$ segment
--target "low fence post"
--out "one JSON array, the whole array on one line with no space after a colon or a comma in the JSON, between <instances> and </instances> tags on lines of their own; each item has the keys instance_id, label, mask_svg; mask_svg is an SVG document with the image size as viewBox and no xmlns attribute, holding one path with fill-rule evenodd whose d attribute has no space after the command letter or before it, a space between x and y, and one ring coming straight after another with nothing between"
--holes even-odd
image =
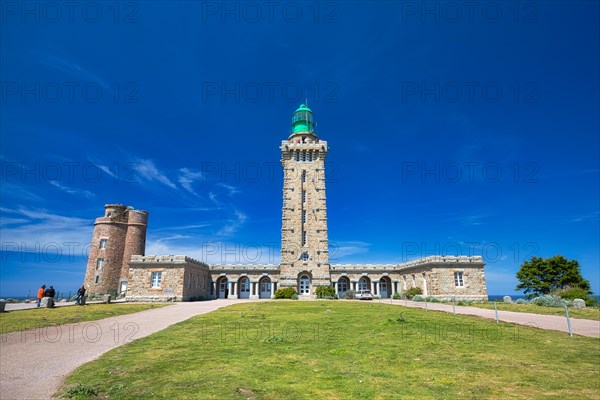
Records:
<instances>
[{"instance_id":1,"label":"low fence post","mask_svg":"<svg viewBox=\"0 0 600 400\"><path fill-rule=\"evenodd\" d=\"M456 314L455 309L455 298L452 299L453 307L453 315L454 315Z\"/></svg>"},{"instance_id":2,"label":"low fence post","mask_svg":"<svg viewBox=\"0 0 600 400\"><path fill-rule=\"evenodd\" d=\"M565 305L565 310L567 322L569 333L569 334L571 337L573 336L572 331L571 322L570 324L570 319L568 311L568 307L569 306Z\"/></svg>"},{"instance_id":3,"label":"low fence post","mask_svg":"<svg viewBox=\"0 0 600 400\"><path fill-rule=\"evenodd\" d=\"M494 302L494 307L495 313L496 323L499 323L499 319L498 315L497 304L498 303Z\"/></svg>"}]
</instances>

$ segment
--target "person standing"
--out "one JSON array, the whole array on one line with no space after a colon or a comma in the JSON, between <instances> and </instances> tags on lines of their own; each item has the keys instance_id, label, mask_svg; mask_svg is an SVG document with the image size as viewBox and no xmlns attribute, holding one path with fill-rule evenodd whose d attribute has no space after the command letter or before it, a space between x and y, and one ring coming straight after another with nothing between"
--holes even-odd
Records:
<instances>
[{"instance_id":1,"label":"person standing","mask_svg":"<svg viewBox=\"0 0 600 400\"><path fill-rule=\"evenodd\" d=\"M45 290L46 286L44 285L42 285L38 291L37 296L37 308L41 307L40 306L41 301L45 294Z\"/></svg>"},{"instance_id":2,"label":"person standing","mask_svg":"<svg viewBox=\"0 0 600 400\"><path fill-rule=\"evenodd\" d=\"M85 295L86 290L84 286L83 284L79 290L78 288L76 300L76 304L80 305L81 303L81 301Z\"/></svg>"}]
</instances>

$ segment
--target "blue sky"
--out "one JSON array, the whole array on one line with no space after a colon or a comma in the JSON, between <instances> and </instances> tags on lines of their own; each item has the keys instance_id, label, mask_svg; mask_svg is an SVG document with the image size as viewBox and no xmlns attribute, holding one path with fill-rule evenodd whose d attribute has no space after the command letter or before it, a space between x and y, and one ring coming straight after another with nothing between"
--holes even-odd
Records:
<instances>
[{"instance_id":1,"label":"blue sky","mask_svg":"<svg viewBox=\"0 0 600 400\"><path fill-rule=\"evenodd\" d=\"M185 254L211 262L277 262L281 227L282 175L278 145L289 133L292 112L306 98L314 111L320 137L329 142L327 194L332 262L397 263L432 254L483 255L490 294L513 293L519 264L533 255L547 257L559 254L578 260L595 293L599 293L599 7L598 2L473 2L470 8L460 2L393 2L282 2L270 9L262 3L176 2L78 3L72 10L63 4L4 2L1 17L1 243L0 296L24 296L44 283L64 291L75 290L82 280L94 219L102 214L104 203L121 203L150 211L147 254Z\"/></svg>"}]
</instances>

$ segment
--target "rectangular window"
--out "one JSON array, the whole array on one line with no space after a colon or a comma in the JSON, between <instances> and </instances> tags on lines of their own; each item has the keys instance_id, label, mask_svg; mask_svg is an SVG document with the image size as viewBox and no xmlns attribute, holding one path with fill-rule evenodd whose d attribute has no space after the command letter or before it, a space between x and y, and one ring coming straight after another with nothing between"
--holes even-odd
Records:
<instances>
[{"instance_id":1,"label":"rectangular window","mask_svg":"<svg viewBox=\"0 0 600 400\"><path fill-rule=\"evenodd\" d=\"M301 178L303 183L306 182L306 171L304 170L303 169Z\"/></svg>"},{"instance_id":2,"label":"rectangular window","mask_svg":"<svg viewBox=\"0 0 600 400\"><path fill-rule=\"evenodd\" d=\"M97 261L96 266L96 270L102 270L102 269L104 265L104 258L98 258Z\"/></svg>"},{"instance_id":3,"label":"rectangular window","mask_svg":"<svg viewBox=\"0 0 600 400\"><path fill-rule=\"evenodd\" d=\"M101 239L99 245L99 249L106 249L107 241L107 239Z\"/></svg>"},{"instance_id":4,"label":"rectangular window","mask_svg":"<svg viewBox=\"0 0 600 400\"><path fill-rule=\"evenodd\" d=\"M302 234L302 246L305 246L306 245L306 241L307 235L306 231L303 231Z\"/></svg>"},{"instance_id":5,"label":"rectangular window","mask_svg":"<svg viewBox=\"0 0 600 400\"><path fill-rule=\"evenodd\" d=\"M306 221L306 210L302 210L302 223L304 223L305 225Z\"/></svg>"},{"instance_id":6,"label":"rectangular window","mask_svg":"<svg viewBox=\"0 0 600 400\"><path fill-rule=\"evenodd\" d=\"M151 277L151 288L159 288L161 287L162 277L162 272L152 272Z\"/></svg>"},{"instance_id":7,"label":"rectangular window","mask_svg":"<svg viewBox=\"0 0 600 400\"><path fill-rule=\"evenodd\" d=\"M464 286L463 273L462 271L457 271L453 273L455 274L454 275L455 287L462 287Z\"/></svg>"},{"instance_id":8,"label":"rectangular window","mask_svg":"<svg viewBox=\"0 0 600 400\"><path fill-rule=\"evenodd\" d=\"M295 153L295 161L298 162L300 161L300 153L301 152L297 151Z\"/></svg>"},{"instance_id":9,"label":"rectangular window","mask_svg":"<svg viewBox=\"0 0 600 400\"><path fill-rule=\"evenodd\" d=\"M302 202L305 203L306 201L306 190L303 190L302 193Z\"/></svg>"},{"instance_id":10,"label":"rectangular window","mask_svg":"<svg viewBox=\"0 0 600 400\"><path fill-rule=\"evenodd\" d=\"M306 162L306 151L303 151L302 154L302 162Z\"/></svg>"},{"instance_id":11,"label":"rectangular window","mask_svg":"<svg viewBox=\"0 0 600 400\"><path fill-rule=\"evenodd\" d=\"M308 161L311 162L312 162L313 158L312 155L312 151L309 151L308 156Z\"/></svg>"},{"instance_id":12,"label":"rectangular window","mask_svg":"<svg viewBox=\"0 0 600 400\"><path fill-rule=\"evenodd\" d=\"M189 275L188 284L188 289L191 289L192 287L192 274L190 271Z\"/></svg>"},{"instance_id":13,"label":"rectangular window","mask_svg":"<svg viewBox=\"0 0 600 400\"><path fill-rule=\"evenodd\" d=\"M96 275L95 280L95 284L98 284L100 279L100 276L98 275Z\"/></svg>"}]
</instances>

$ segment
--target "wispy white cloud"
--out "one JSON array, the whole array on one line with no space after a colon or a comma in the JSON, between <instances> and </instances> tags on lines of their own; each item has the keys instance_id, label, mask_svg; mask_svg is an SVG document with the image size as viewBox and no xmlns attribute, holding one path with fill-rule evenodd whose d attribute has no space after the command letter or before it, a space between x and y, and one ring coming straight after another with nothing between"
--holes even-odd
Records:
<instances>
[{"instance_id":1,"label":"wispy white cloud","mask_svg":"<svg viewBox=\"0 0 600 400\"><path fill-rule=\"evenodd\" d=\"M73 188L62 185L61 183L57 181L52 180L48 182L53 186L65 192L70 194L79 195L84 197L89 198L95 197L95 194L91 192L86 190L78 189Z\"/></svg>"},{"instance_id":2,"label":"wispy white cloud","mask_svg":"<svg viewBox=\"0 0 600 400\"><path fill-rule=\"evenodd\" d=\"M199 197L199 195L195 191L192 184L196 181L203 178L204 174L200 171L195 171L188 168L181 168L179 172L180 172L178 179L179 184L186 190L192 194Z\"/></svg>"},{"instance_id":3,"label":"wispy white cloud","mask_svg":"<svg viewBox=\"0 0 600 400\"><path fill-rule=\"evenodd\" d=\"M177 189L176 185L163 173L159 171L152 160L144 159L139 159L133 164L133 168L137 173L142 178L150 182L158 182L163 184L173 189Z\"/></svg>"},{"instance_id":4,"label":"wispy white cloud","mask_svg":"<svg viewBox=\"0 0 600 400\"><path fill-rule=\"evenodd\" d=\"M228 220L226 225L217 232L217 236L229 236L235 234L243 226L247 219L247 216L239 210L234 210L234 218Z\"/></svg>"},{"instance_id":5,"label":"wispy white cloud","mask_svg":"<svg viewBox=\"0 0 600 400\"><path fill-rule=\"evenodd\" d=\"M2 245L5 249L9 247L14 251L14 246L8 244L16 244L20 252L27 252L38 253L46 251L50 245L52 251L56 251L56 244L65 257L71 250L80 256L85 250L85 246L91 239L93 228L93 221L91 220L51 213L43 209L22 208L17 209L5 208L0 209L1 221L14 222L2 226Z\"/></svg>"},{"instance_id":6,"label":"wispy white cloud","mask_svg":"<svg viewBox=\"0 0 600 400\"><path fill-rule=\"evenodd\" d=\"M221 187L227 190L228 191L227 195L231 197L232 196L236 194L241 193L241 191L237 188L231 185L220 182L219 181L216 185Z\"/></svg>"},{"instance_id":7,"label":"wispy white cloud","mask_svg":"<svg viewBox=\"0 0 600 400\"><path fill-rule=\"evenodd\" d=\"M98 84L104 89L108 91L110 90L110 85L96 73L84 67L73 61L50 54L43 53L38 55L40 63L62 72L66 73L79 79Z\"/></svg>"},{"instance_id":8,"label":"wispy white cloud","mask_svg":"<svg viewBox=\"0 0 600 400\"><path fill-rule=\"evenodd\" d=\"M280 249L279 244L274 244L270 245L265 243L248 242L248 243L225 241L219 241L209 238L198 237L185 239L176 239L172 237L167 240L165 238L149 240L147 246L146 255L185 255L210 264L278 264L280 260Z\"/></svg>"},{"instance_id":9,"label":"wispy white cloud","mask_svg":"<svg viewBox=\"0 0 600 400\"><path fill-rule=\"evenodd\" d=\"M600 217L600 213L599 211L595 211L590 213L582 214L574 217L569 221L572 222L581 222L593 220L597 219Z\"/></svg>"},{"instance_id":10,"label":"wispy white cloud","mask_svg":"<svg viewBox=\"0 0 600 400\"><path fill-rule=\"evenodd\" d=\"M192 230L208 228L212 225L210 224L196 224L194 225L187 225L177 226L165 227L157 229L154 230L158 232L165 231L173 231Z\"/></svg>"},{"instance_id":11,"label":"wispy white cloud","mask_svg":"<svg viewBox=\"0 0 600 400\"><path fill-rule=\"evenodd\" d=\"M32 200L39 201L44 200L40 196L25 188L25 185L11 184L12 183L3 182L0 186L0 192L4 200L7 197L23 200L31 201Z\"/></svg>"},{"instance_id":12,"label":"wispy white cloud","mask_svg":"<svg viewBox=\"0 0 600 400\"><path fill-rule=\"evenodd\" d=\"M114 172L107 166L101 163L96 161L93 159L89 157L88 156L88 160L101 170L101 171L105 173L109 176L111 177L115 177L116 176Z\"/></svg>"},{"instance_id":13,"label":"wispy white cloud","mask_svg":"<svg viewBox=\"0 0 600 400\"><path fill-rule=\"evenodd\" d=\"M329 241L330 253L330 258L338 262L337 259L353 255L368 253L369 252L370 244L365 242L355 241L341 241L337 242Z\"/></svg>"}]
</instances>

